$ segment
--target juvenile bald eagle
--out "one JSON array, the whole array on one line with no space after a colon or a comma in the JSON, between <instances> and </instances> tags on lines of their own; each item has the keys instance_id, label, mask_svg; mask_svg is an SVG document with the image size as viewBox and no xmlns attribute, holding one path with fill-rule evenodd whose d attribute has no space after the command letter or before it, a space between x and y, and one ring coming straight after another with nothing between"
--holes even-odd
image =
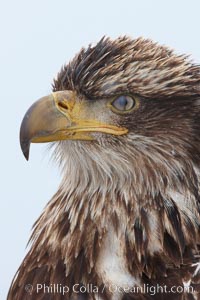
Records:
<instances>
[{"instance_id":1,"label":"juvenile bald eagle","mask_svg":"<svg viewBox=\"0 0 200 300\"><path fill-rule=\"evenodd\" d=\"M32 244L13 281L8 296L8 300L19 300L108 299L116 300L135 299L200 299L200 259L199 255L200 233L200 105L200 66L193 64L185 55L176 55L172 50L142 38L132 40L126 37L121 37L115 40L103 38L96 45L81 50L69 64L63 67L54 81L52 94L37 101L27 112L22 122L20 135L21 149L28 160L30 143L50 142L54 141L55 155L63 169L63 178L59 188L35 224L31 240Z\"/></svg>"}]
</instances>

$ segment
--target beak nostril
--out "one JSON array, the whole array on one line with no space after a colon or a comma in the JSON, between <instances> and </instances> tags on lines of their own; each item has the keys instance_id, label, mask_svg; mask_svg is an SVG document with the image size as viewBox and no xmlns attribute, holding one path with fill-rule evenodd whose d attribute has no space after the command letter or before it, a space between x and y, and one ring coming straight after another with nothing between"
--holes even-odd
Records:
<instances>
[{"instance_id":1,"label":"beak nostril","mask_svg":"<svg viewBox=\"0 0 200 300\"><path fill-rule=\"evenodd\" d=\"M64 110L68 110L69 108L69 106L66 100L65 99L63 100L59 100L58 103L57 103L60 108L60 109Z\"/></svg>"}]
</instances>

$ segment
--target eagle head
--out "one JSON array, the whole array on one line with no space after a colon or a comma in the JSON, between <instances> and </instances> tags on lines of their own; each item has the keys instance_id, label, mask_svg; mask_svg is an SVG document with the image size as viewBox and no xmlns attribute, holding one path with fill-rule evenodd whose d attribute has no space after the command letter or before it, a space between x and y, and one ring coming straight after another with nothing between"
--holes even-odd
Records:
<instances>
[{"instance_id":1,"label":"eagle head","mask_svg":"<svg viewBox=\"0 0 200 300\"><path fill-rule=\"evenodd\" d=\"M119 190L128 180L131 188L143 186L141 190L153 193L157 192L167 184L172 186L181 184L191 169L190 162L198 162L199 152L199 111L200 77L199 67L191 63L185 55L175 55L172 50L148 40L141 38L133 40L127 37L121 37L113 41L108 38L103 38L95 45L81 50L70 63L63 67L54 80L52 94L39 100L28 110L21 125L20 140L23 153L28 160L30 142L36 143L56 141L56 157L65 168L70 170L68 175L74 173L77 179L77 169L88 180L96 178L95 185L107 181L108 185L115 183ZM116 181L111 179L117 177ZM76 168L76 172L71 171Z\"/></svg>"}]
</instances>

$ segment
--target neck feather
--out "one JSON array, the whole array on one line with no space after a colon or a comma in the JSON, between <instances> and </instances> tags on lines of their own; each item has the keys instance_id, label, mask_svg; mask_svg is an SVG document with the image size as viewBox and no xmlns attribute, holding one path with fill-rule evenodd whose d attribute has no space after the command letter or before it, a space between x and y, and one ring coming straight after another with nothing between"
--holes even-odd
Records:
<instances>
[{"instance_id":1,"label":"neck feather","mask_svg":"<svg viewBox=\"0 0 200 300\"><path fill-rule=\"evenodd\" d=\"M58 244L67 267L66 274L70 273L73 265L80 255L84 256L86 266L89 275L91 268L95 268L95 258L101 248L102 242L111 225L119 237L123 240L126 256L130 263L130 272L144 272L144 261L149 257L155 257L159 252L163 264L172 263L179 265L183 262L185 250L189 247L194 250L198 241L199 223L199 172L192 160L186 160L181 151L175 152L170 144L164 147L158 141L154 143L143 139L143 146L140 137L135 137L134 148L128 143L124 153L124 144L117 144L118 151L113 147L113 151L106 147L102 149L97 146L85 145L81 143L73 144L62 144L63 152L68 154L63 161L63 178L59 190L46 207L36 224L33 235L36 247L41 247L47 239L49 249L56 251ZM168 244L174 244L173 254ZM151 146L151 152L144 144Z\"/></svg>"}]
</instances>

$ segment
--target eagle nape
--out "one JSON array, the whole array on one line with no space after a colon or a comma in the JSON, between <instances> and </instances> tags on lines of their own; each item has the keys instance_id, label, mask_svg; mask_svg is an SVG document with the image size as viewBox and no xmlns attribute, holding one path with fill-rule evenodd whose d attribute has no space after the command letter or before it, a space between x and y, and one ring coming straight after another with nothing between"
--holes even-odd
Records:
<instances>
[{"instance_id":1,"label":"eagle nape","mask_svg":"<svg viewBox=\"0 0 200 300\"><path fill-rule=\"evenodd\" d=\"M22 122L20 132L20 141L22 152L28 161L31 143L54 142L54 154L62 168L62 180L58 189L34 225L30 249L15 276L8 294L8 300L53 300L98 299L102 300L155 299L159 300L178 299L200 299L200 121L200 67L190 61L186 55L176 55L174 51L144 38L132 39L125 36L114 40L103 38L94 46L82 49L69 64L62 67L53 83L52 94L44 97L33 104L26 113Z\"/></svg>"}]
</instances>

